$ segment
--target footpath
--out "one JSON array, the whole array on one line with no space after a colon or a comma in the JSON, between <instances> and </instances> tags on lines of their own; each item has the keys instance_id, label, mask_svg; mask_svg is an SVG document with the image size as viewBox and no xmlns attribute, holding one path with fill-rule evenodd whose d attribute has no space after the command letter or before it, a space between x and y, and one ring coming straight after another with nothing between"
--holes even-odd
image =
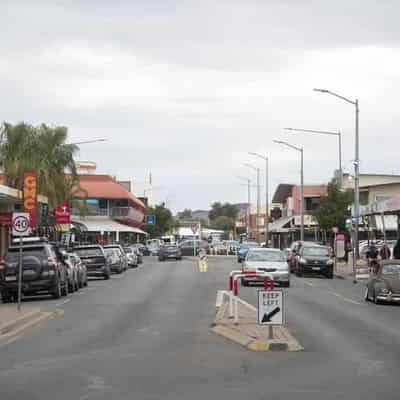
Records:
<instances>
[{"instance_id":1,"label":"footpath","mask_svg":"<svg viewBox=\"0 0 400 400\"><path fill-rule=\"evenodd\" d=\"M337 262L335 271L334 275L338 278L343 279L354 279L353 262L351 256L346 264L346 262ZM356 262L355 271L357 280L364 280L368 279L369 275L369 269L366 260L361 259Z\"/></svg>"},{"instance_id":2,"label":"footpath","mask_svg":"<svg viewBox=\"0 0 400 400\"><path fill-rule=\"evenodd\" d=\"M0 346L3 345L8 344L15 340L23 334L37 325L53 316L54 312L43 311L39 308L35 307L23 306L18 312L17 307L14 303L13 305L0 305Z\"/></svg>"}]
</instances>

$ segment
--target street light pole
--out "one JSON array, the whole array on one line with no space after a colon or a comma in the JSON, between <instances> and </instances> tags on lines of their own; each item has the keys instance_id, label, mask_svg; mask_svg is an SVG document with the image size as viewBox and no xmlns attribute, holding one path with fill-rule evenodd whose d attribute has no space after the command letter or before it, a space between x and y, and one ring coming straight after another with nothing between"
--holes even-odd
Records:
<instances>
[{"instance_id":1,"label":"street light pole","mask_svg":"<svg viewBox=\"0 0 400 400\"><path fill-rule=\"evenodd\" d=\"M247 182L247 197L248 205L246 213L246 228L247 240L249 239L250 235L250 220L251 210L250 212L251 204L251 180L248 178L247 178L239 176L236 177Z\"/></svg>"},{"instance_id":2,"label":"street light pole","mask_svg":"<svg viewBox=\"0 0 400 400\"><path fill-rule=\"evenodd\" d=\"M103 138L102 138L100 139L95 139L91 140L83 141L72 143L68 143L65 145L78 145L94 143L99 142L104 142L108 140Z\"/></svg>"},{"instance_id":3,"label":"street light pole","mask_svg":"<svg viewBox=\"0 0 400 400\"><path fill-rule=\"evenodd\" d=\"M303 147L298 147L284 141L274 140L275 143L281 144L300 152L301 160L300 181L301 189L300 210L301 223L300 230L300 240L304 242L304 166Z\"/></svg>"},{"instance_id":4,"label":"street light pole","mask_svg":"<svg viewBox=\"0 0 400 400\"><path fill-rule=\"evenodd\" d=\"M314 91L326 94L329 94L355 106L355 155L354 166L355 176L354 199L354 215L355 221L354 244L354 248L356 259L359 259L359 103L358 99L354 100L354 101L336 93L326 89L314 89Z\"/></svg>"},{"instance_id":5,"label":"street light pole","mask_svg":"<svg viewBox=\"0 0 400 400\"><path fill-rule=\"evenodd\" d=\"M266 174L266 203L265 222L264 220L265 226L265 235L266 247L270 246L269 245L269 158L268 156L264 156L257 153L249 152L249 154L262 159L266 162L265 174Z\"/></svg>"},{"instance_id":6,"label":"street light pole","mask_svg":"<svg viewBox=\"0 0 400 400\"><path fill-rule=\"evenodd\" d=\"M257 175L257 205L256 224L256 230L257 242L260 243L259 226L260 206L260 169L250 164L246 163L244 165L256 171Z\"/></svg>"}]
</instances>

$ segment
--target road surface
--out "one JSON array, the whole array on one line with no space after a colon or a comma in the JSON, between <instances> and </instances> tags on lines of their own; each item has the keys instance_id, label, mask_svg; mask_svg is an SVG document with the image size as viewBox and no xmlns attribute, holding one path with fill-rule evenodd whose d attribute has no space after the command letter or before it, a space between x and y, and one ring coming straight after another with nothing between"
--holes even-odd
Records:
<instances>
[{"instance_id":1,"label":"road surface","mask_svg":"<svg viewBox=\"0 0 400 400\"><path fill-rule=\"evenodd\" d=\"M51 320L13 343L0 348L0 398L21 400L149 399L177 400L202 399L356 399L398 399L400 390L400 306L377 306L363 301L363 285L354 286L350 281L292 277L292 287L288 289L288 320L291 331L305 348L302 353L252 352L213 334L209 330L215 311L216 290L226 288L228 271L238 267L234 258L210 259L207 272L200 272L192 259L159 263L155 258L146 257L143 266L119 276L113 275L111 281L89 282L89 290L68 297L69 302L40 299L35 302L45 308L62 308L65 316ZM240 288L240 296L256 304L256 288Z\"/></svg>"}]
</instances>

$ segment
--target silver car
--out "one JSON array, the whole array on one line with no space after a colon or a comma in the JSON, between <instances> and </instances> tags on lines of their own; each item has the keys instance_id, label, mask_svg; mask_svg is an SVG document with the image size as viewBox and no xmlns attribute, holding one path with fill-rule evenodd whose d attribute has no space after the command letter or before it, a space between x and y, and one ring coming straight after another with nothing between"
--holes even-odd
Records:
<instances>
[{"instance_id":1,"label":"silver car","mask_svg":"<svg viewBox=\"0 0 400 400\"><path fill-rule=\"evenodd\" d=\"M278 249L268 248L250 248L247 254L242 267L243 272L247 271L268 272L273 277L275 284L286 287L290 287L290 275L289 266L287 262L287 259L282 251ZM248 286L250 282L257 283L263 283L264 278L260 277L251 276L243 278L241 280L243 286Z\"/></svg>"}]
</instances>

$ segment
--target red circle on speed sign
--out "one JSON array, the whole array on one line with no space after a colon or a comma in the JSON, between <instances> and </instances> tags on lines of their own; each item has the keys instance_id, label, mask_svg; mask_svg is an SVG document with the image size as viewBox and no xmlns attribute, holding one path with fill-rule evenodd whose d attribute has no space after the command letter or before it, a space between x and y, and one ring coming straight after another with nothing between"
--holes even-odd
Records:
<instances>
[{"instance_id":1,"label":"red circle on speed sign","mask_svg":"<svg viewBox=\"0 0 400 400\"><path fill-rule=\"evenodd\" d=\"M13 228L16 232L21 233L26 233L29 228L29 220L27 217L23 216L17 216L13 221Z\"/></svg>"}]
</instances>

